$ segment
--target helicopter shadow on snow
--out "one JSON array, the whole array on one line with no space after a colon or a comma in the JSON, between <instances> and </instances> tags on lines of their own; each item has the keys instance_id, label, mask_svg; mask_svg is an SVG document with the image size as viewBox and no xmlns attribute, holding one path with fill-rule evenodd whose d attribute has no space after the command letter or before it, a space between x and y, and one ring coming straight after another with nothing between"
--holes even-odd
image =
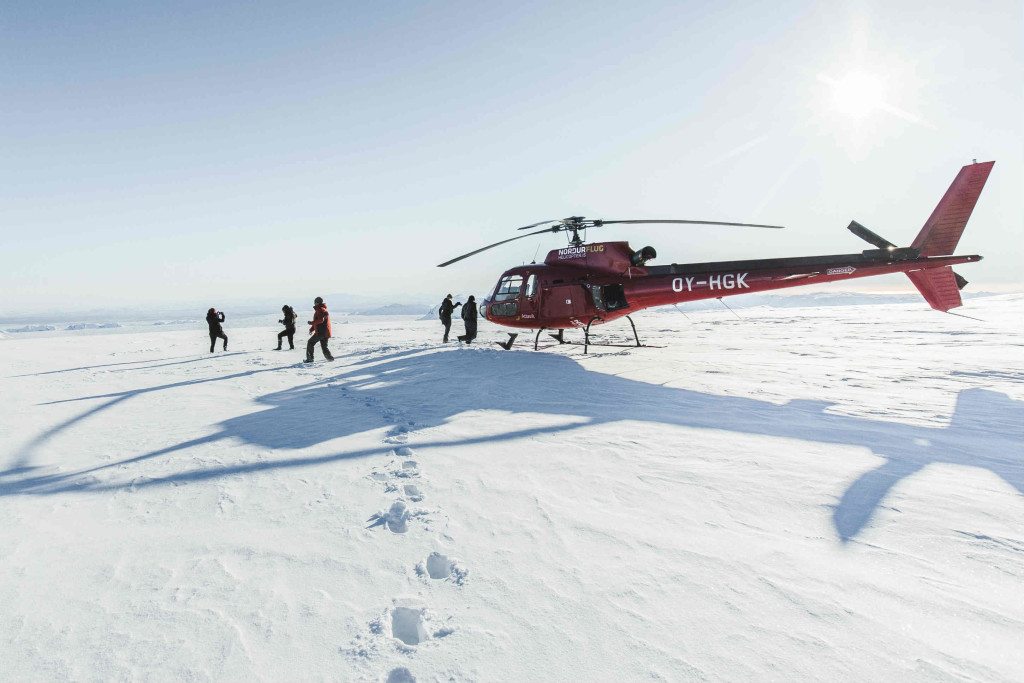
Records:
<instances>
[{"instance_id":1,"label":"helicopter shadow on snow","mask_svg":"<svg viewBox=\"0 0 1024 683\"><path fill-rule=\"evenodd\" d=\"M950 424L939 427L913 425L828 412L829 403L797 399L781 405L753 398L717 395L651 384L588 370L575 359L555 354L516 354L487 350L457 353L414 351L360 359L333 376L257 398L264 409L216 423L215 433L78 472L35 476L29 471L0 472L0 495L96 492L208 480L237 474L314 466L340 460L388 454L394 445L313 456L289 453L378 428L391 435L407 431L409 447L429 449L503 441L625 421L662 423L676 426L862 447L885 460L881 465L860 475L842 494L832 513L837 537L845 543L858 535L895 485L931 464L951 464L988 469L1024 495L1024 403L992 390L971 388L960 391ZM273 451L274 459L189 469L161 478L130 482L95 478L101 470L115 470L225 438ZM424 430L444 424L459 414L482 410L494 410L497 433L452 440L431 440ZM557 426L532 426L515 415L540 413L576 420ZM680 467L685 468L685 453L680 452ZM131 469L135 477L146 472Z\"/></svg>"}]
</instances>

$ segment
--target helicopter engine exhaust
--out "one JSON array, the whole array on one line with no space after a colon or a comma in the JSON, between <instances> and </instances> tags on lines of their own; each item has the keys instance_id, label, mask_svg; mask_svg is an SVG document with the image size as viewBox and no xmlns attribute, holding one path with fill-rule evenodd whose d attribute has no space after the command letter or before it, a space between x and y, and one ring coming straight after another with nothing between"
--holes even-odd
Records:
<instances>
[{"instance_id":1,"label":"helicopter engine exhaust","mask_svg":"<svg viewBox=\"0 0 1024 683\"><path fill-rule=\"evenodd\" d=\"M642 267L648 261L655 259L657 256L656 250L650 246L646 246L641 249L634 252L631 256L630 261L633 266Z\"/></svg>"}]
</instances>

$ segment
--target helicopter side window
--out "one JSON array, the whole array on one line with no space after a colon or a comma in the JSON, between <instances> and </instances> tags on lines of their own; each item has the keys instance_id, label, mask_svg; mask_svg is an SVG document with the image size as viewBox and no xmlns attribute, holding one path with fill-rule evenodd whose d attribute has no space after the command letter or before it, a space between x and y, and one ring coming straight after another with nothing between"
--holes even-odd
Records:
<instances>
[{"instance_id":1,"label":"helicopter side window","mask_svg":"<svg viewBox=\"0 0 1024 683\"><path fill-rule=\"evenodd\" d=\"M520 292L523 284L522 276L516 275L501 278L492 301L497 302L511 300L518 298Z\"/></svg>"},{"instance_id":2,"label":"helicopter side window","mask_svg":"<svg viewBox=\"0 0 1024 683\"><path fill-rule=\"evenodd\" d=\"M525 293L526 298L533 298L536 292L537 280L537 274L530 274L527 279Z\"/></svg>"}]
</instances>

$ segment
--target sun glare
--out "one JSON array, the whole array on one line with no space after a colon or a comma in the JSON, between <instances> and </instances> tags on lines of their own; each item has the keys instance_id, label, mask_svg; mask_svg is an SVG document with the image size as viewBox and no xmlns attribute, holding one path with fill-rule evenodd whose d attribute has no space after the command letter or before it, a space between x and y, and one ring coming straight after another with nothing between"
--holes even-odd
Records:
<instances>
[{"instance_id":1,"label":"sun glare","mask_svg":"<svg viewBox=\"0 0 1024 683\"><path fill-rule=\"evenodd\" d=\"M863 71L851 71L839 79L824 78L832 90L832 103L835 109L840 113L853 118L864 118L884 106L884 85L882 80L878 77Z\"/></svg>"}]
</instances>

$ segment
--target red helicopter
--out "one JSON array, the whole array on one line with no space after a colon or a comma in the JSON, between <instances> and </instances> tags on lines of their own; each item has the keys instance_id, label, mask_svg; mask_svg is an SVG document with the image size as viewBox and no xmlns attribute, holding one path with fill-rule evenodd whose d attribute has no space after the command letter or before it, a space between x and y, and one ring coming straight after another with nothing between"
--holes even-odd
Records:
<instances>
[{"instance_id":1,"label":"red helicopter","mask_svg":"<svg viewBox=\"0 0 1024 683\"><path fill-rule=\"evenodd\" d=\"M548 224L552 226L492 244L438 265L443 267L508 242L539 234L565 232L570 235L568 247L550 251L543 264L526 265L506 270L489 296L480 305L480 313L489 321L508 327L538 330L533 345L537 350L541 331L558 330L550 336L565 344L564 329L583 328L585 354L590 344L590 327L624 317L631 323L637 347L642 345L630 314L650 307L893 273L904 271L932 308L944 312L962 305L960 292L968 283L950 266L982 260L980 255L952 256L995 161L964 165L910 246L900 248L853 220L847 229L876 248L850 254L663 265L647 265L658 255L652 246L633 251L627 242L585 243L580 231L607 225L669 223L774 228L782 226L695 220L593 220L578 216L539 222L518 229L527 230ZM509 350L518 335L510 332L508 341L497 343Z\"/></svg>"}]
</instances>

